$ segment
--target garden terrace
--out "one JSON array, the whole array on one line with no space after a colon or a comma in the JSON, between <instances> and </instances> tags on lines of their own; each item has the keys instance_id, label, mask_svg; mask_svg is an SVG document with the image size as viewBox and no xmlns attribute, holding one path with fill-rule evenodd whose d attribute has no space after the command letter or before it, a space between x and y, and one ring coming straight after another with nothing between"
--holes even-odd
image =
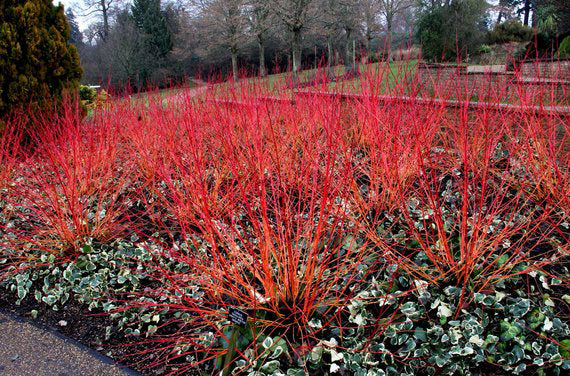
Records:
<instances>
[{"instance_id":1,"label":"garden terrace","mask_svg":"<svg viewBox=\"0 0 570 376\"><path fill-rule=\"evenodd\" d=\"M561 58L559 59L531 59L523 61L517 68L520 71L522 76L531 77L537 77L550 79L570 81L570 58Z\"/></svg>"},{"instance_id":2,"label":"garden terrace","mask_svg":"<svg viewBox=\"0 0 570 376\"><path fill-rule=\"evenodd\" d=\"M570 89L570 81L566 80L564 74L552 77L554 63L548 63L548 72L543 75L538 75L540 68L535 71L527 68L521 68L516 72L504 70L497 66L481 67L473 66L446 64L419 64L418 73L420 84L418 89L419 95L450 98L450 99L483 101L516 104L535 104L543 103L568 105L568 93ZM564 69L566 65L561 65L559 69ZM523 63L524 66L534 63Z\"/></svg>"}]
</instances>

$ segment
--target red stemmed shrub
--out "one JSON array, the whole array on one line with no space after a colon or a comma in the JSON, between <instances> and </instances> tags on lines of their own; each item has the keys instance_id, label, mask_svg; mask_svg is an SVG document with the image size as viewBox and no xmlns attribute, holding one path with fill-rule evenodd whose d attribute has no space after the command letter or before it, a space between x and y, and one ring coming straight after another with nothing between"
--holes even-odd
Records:
<instances>
[{"instance_id":1,"label":"red stemmed shrub","mask_svg":"<svg viewBox=\"0 0 570 376\"><path fill-rule=\"evenodd\" d=\"M568 152L562 150L566 134L557 140L553 133L553 121L527 113L520 114L491 110L468 111L467 104L456 110L421 110L413 106L380 109L390 120L385 128L382 116L374 116L375 127L382 136L368 138L369 162L362 167L372 192L397 192L384 206L385 212L396 218L392 221L401 229L406 248L394 247L385 240L391 229L380 228L365 213L375 201L372 195L357 217L365 228L369 238L412 275L436 285L462 286L465 298L472 299L474 292L489 291L495 283L513 276L539 270L560 257L556 242L567 242L567 235L560 235L560 225L568 217L562 210L566 201ZM413 259L421 251L429 262L421 266ZM419 127L400 113L409 111L413 114L410 118L419 120Z\"/></svg>"},{"instance_id":2,"label":"red stemmed shrub","mask_svg":"<svg viewBox=\"0 0 570 376\"><path fill-rule=\"evenodd\" d=\"M0 189L5 188L10 185L14 174L14 170L19 161L19 159L22 155L21 132L16 122L10 122L3 127L0 123Z\"/></svg>"},{"instance_id":3,"label":"red stemmed shrub","mask_svg":"<svg viewBox=\"0 0 570 376\"><path fill-rule=\"evenodd\" d=\"M165 241L156 248L157 259L171 258L184 271L169 271L162 267L157 270L162 287L154 292L157 300L178 301L173 305L158 305L158 309L167 307L187 314L186 320L173 320L180 328L178 334L156 338L164 356L157 364L190 355L197 361L186 366L191 367L224 354L224 350L203 341L205 333L212 331L216 337L227 337L226 324L228 306L235 306L251 314L255 336L280 335L295 349L316 344L309 321L316 317L326 318L331 326L336 326L351 299L355 297L355 287L364 277L378 269L378 256L358 236L359 228L352 223L350 217L355 155L343 140L348 139L350 124L341 118L341 105L339 101L311 98L296 106L285 103L266 103L261 105L242 94L244 105L234 106L208 102L187 108L174 118L157 125L168 128L158 134L176 132L177 139L162 138L148 139L165 152L149 185L155 205L164 209L162 216ZM188 350L179 351L184 343Z\"/></svg>"},{"instance_id":4,"label":"red stemmed shrub","mask_svg":"<svg viewBox=\"0 0 570 376\"><path fill-rule=\"evenodd\" d=\"M121 146L118 131L120 112L114 114L118 117L112 123L108 117L96 119L92 122L81 123L81 112L72 106L68 106L63 114L42 124L34 139L35 147L24 168L20 172L20 178L13 190L12 205L18 208L14 220L20 224L17 238L12 246L15 251L21 247L31 247L40 251L62 256L74 256L87 241L109 242L123 235L124 226L119 219L124 216L126 208L126 195L130 182L136 180L136 175L127 156L121 154Z\"/></svg>"},{"instance_id":5,"label":"red stemmed shrub","mask_svg":"<svg viewBox=\"0 0 570 376\"><path fill-rule=\"evenodd\" d=\"M481 107L473 111L467 102L448 108L440 103L412 102L397 98L382 102L372 94L344 104L337 96L307 95L292 102L249 97L256 89L240 87L239 93L225 92L230 100L185 101L185 106L173 112L150 106L131 147L143 171L147 171L139 200L147 203L151 225L159 229L158 238L146 245L156 256L155 275L161 286L144 293L154 299L147 303L131 302L133 308L184 312L163 325L163 334L152 338L159 354L152 366L187 360L179 371L199 366L212 370L210 360L221 358L227 351L215 338L229 339L227 309L233 305L251 314L253 339L236 357L251 362L264 356L255 339L279 335L300 354L319 343L318 335L310 327L310 319L327 317L327 326L343 328L347 306L362 299L355 294L367 278L390 264L412 279L417 287L427 283L437 290L453 285L461 290L456 316L473 304L476 294L490 294L497 283L539 271L549 273L549 266L563 255L555 244L567 242L567 235L559 229L567 215L560 211L565 187L552 184L567 182L567 154L564 150L565 133L553 126L555 121L533 113ZM385 318L370 334L371 339L391 324L395 310L381 310L376 319ZM498 100L505 92L500 88L486 92ZM171 260L176 267L165 267L162 260Z\"/></svg>"}]
</instances>

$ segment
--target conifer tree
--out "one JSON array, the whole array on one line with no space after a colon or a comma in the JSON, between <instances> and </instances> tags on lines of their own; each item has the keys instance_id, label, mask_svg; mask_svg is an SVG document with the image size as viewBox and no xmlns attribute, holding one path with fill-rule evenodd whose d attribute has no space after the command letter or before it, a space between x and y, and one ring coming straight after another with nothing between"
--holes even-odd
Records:
<instances>
[{"instance_id":1,"label":"conifer tree","mask_svg":"<svg viewBox=\"0 0 570 376\"><path fill-rule=\"evenodd\" d=\"M160 0L134 0L131 11L134 22L137 27L145 36L145 46L152 55L157 58L164 58L172 49L173 44L171 34L167 24L165 16L161 9L161 4Z\"/></svg>"},{"instance_id":2,"label":"conifer tree","mask_svg":"<svg viewBox=\"0 0 570 376\"><path fill-rule=\"evenodd\" d=\"M145 58L139 61L138 74L138 84L143 86L147 84L153 73L157 71L164 63L168 54L172 49L173 45L172 38L165 16L161 9L161 4L160 0L134 0L131 9L131 16L134 24L140 33L142 42L141 51Z\"/></svg>"},{"instance_id":3,"label":"conifer tree","mask_svg":"<svg viewBox=\"0 0 570 376\"><path fill-rule=\"evenodd\" d=\"M75 15L71 9L69 9L65 12L70 28L70 34L69 43L75 45L78 49L83 43L83 35L80 29Z\"/></svg>"},{"instance_id":4,"label":"conifer tree","mask_svg":"<svg viewBox=\"0 0 570 376\"><path fill-rule=\"evenodd\" d=\"M62 91L67 88L77 89L82 74L77 49L69 44L70 28L65 16L63 5L53 5L51 0L4 0L0 9L0 118L17 106L35 103L44 105L53 99L61 98Z\"/></svg>"}]
</instances>

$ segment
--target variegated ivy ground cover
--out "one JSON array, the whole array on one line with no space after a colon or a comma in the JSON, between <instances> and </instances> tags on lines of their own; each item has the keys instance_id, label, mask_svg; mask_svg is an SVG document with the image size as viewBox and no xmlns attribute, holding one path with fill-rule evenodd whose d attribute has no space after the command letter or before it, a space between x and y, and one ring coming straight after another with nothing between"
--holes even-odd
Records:
<instances>
[{"instance_id":1,"label":"variegated ivy ground cover","mask_svg":"<svg viewBox=\"0 0 570 376\"><path fill-rule=\"evenodd\" d=\"M537 291L539 285L544 293L529 294L522 288L525 284L524 278L514 278L497 285L493 293L475 293L476 309L462 309L458 317L454 317L461 291L460 287L430 288L425 281L411 279L404 274L396 278L397 266L388 266L384 272L370 278L368 282L359 286L360 290L344 309L347 314L345 328L326 327L328 318L317 315L308 322L318 341L302 356L279 336L259 336L256 340L260 348L266 350L260 357L250 346L253 339L252 326L243 330L239 345L244 351L244 358L237 361L233 372L298 375L311 374L399 375L406 374L476 374L484 366L491 372L508 371L518 375L530 370L539 374L563 373L569 366L570 329L566 319L557 317L556 305L549 292L555 295L561 281L537 272L529 274L527 282L532 281L531 290ZM58 265L52 264L53 260L45 259L46 267L16 274L2 283L17 294L19 300L32 293L37 301L50 305L55 310L60 309L71 297L93 309L113 312L123 305L122 297L131 296L142 302L164 304L164 299L140 297L141 283L150 278L142 269L151 258L146 247L122 241L109 246L85 246L76 261ZM115 325L106 328L106 339L119 333L147 338L166 322L185 316L170 309L158 309L151 304L147 307L112 313ZM227 340L215 337L212 331L201 333L203 341L212 346L227 347ZM378 324L379 306L386 311L382 320L392 319L371 339L370 328ZM561 295L561 299L569 305L570 295ZM176 351L182 354L188 350L181 346ZM220 321L220 329L230 323ZM410 294L410 286L419 287Z\"/></svg>"},{"instance_id":2,"label":"variegated ivy ground cover","mask_svg":"<svg viewBox=\"0 0 570 376\"><path fill-rule=\"evenodd\" d=\"M402 103L383 108L373 101L347 106L334 100L316 96L294 104L282 102L259 106L254 98L244 98L239 107L189 100L184 107L168 110L159 102L144 108L121 103L83 124L72 108L37 136L41 143L27 151L3 142L0 194L0 286L12 294L15 306L32 299L57 311L77 302L88 310L108 313L112 323L101 331L101 341L122 337L133 347L126 359L145 373L279 375L351 375L564 374L570 367L570 292L568 288L569 192L568 124L557 118L518 113L450 111ZM250 318L245 328L235 328L228 319L229 307L241 308ZM239 331L234 345L231 340L233 329Z\"/></svg>"}]
</instances>

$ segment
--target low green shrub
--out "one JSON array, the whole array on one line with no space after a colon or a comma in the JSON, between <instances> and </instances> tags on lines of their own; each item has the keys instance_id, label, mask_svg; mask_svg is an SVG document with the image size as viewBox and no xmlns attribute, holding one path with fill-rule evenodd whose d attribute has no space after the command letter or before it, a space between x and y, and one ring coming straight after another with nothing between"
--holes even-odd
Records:
<instances>
[{"instance_id":1,"label":"low green shrub","mask_svg":"<svg viewBox=\"0 0 570 376\"><path fill-rule=\"evenodd\" d=\"M86 110L92 110L104 106L110 98L110 95L103 89L98 91L94 88L87 86L82 85L79 92L82 105Z\"/></svg>"},{"instance_id":2,"label":"low green shrub","mask_svg":"<svg viewBox=\"0 0 570 376\"><path fill-rule=\"evenodd\" d=\"M94 101L97 97L97 90L89 86L81 85L79 90L80 100L89 102L89 103Z\"/></svg>"},{"instance_id":3,"label":"low green shrub","mask_svg":"<svg viewBox=\"0 0 570 376\"><path fill-rule=\"evenodd\" d=\"M570 57L570 36L567 36L567 37L563 39L559 46L559 51L558 49L559 55L559 57Z\"/></svg>"},{"instance_id":4,"label":"low green shrub","mask_svg":"<svg viewBox=\"0 0 570 376\"><path fill-rule=\"evenodd\" d=\"M493 51L491 47L492 46L490 46L486 44L482 44L479 48L478 52L481 54L487 54L492 52Z\"/></svg>"},{"instance_id":5,"label":"low green shrub","mask_svg":"<svg viewBox=\"0 0 570 376\"><path fill-rule=\"evenodd\" d=\"M532 28L524 25L518 20L508 20L496 26L493 30L489 31L486 38L488 44L499 44L511 42L523 42L530 41L532 37L533 33Z\"/></svg>"}]
</instances>

